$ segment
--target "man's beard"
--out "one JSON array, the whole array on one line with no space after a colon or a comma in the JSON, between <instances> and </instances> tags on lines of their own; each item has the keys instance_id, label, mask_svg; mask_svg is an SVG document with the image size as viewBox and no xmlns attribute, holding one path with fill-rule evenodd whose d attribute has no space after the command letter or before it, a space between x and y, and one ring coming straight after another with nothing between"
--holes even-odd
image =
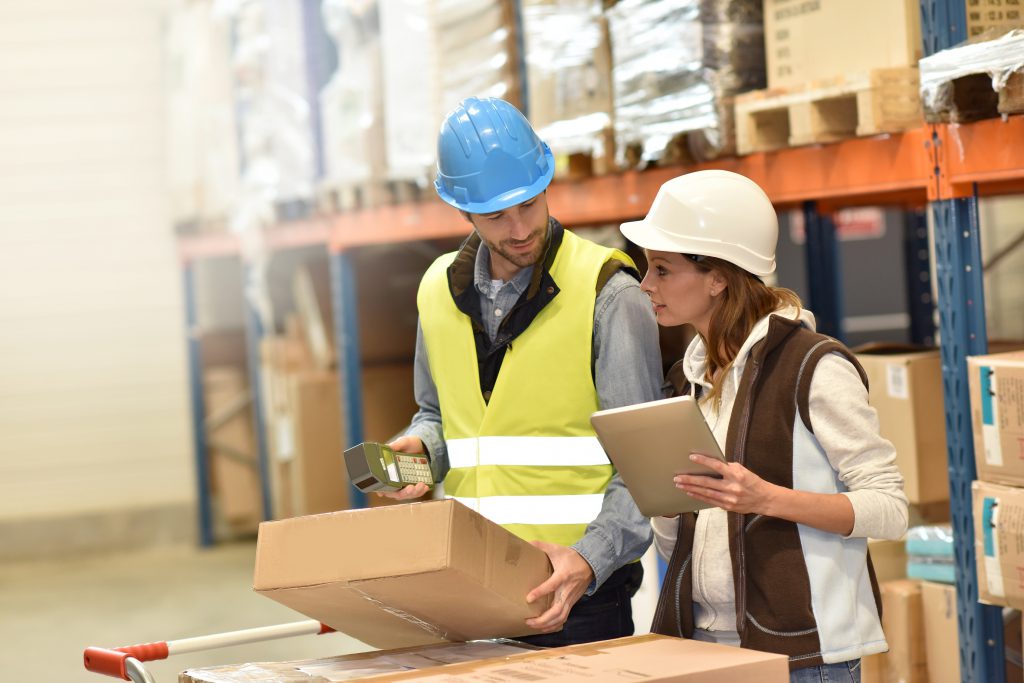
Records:
<instances>
[{"instance_id":1,"label":"man's beard","mask_svg":"<svg viewBox=\"0 0 1024 683\"><path fill-rule=\"evenodd\" d=\"M542 256L545 246L545 240L547 225L532 232L530 237L524 240L503 240L497 244L487 243L488 248L516 266L522 268L536 264ZM533 248L528 252L521 252L513 251L510 247L517 244L523 244L530 241L534 240Z\"/></svg>"}]
</instances>

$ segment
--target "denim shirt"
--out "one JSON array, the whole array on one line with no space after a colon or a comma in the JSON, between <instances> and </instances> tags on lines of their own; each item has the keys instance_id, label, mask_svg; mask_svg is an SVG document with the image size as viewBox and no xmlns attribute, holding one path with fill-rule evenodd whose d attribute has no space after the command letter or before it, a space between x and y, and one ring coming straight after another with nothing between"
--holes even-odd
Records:
<instances>
[{"instance_id":1,"label":"denim shirt","mask_svg":"<svg viewBox=\"0 0 1024 683\"><path fill-rule=\"evenodd\" d=\"M622 270L612 275L596 297L592 343L595 384L602 410L660 399L662 383L661 358L657 325L650 302L634 277ZM618 568L642 555L650 543L652 534L649 520L640 513L617 473L607 487L600 513L588 526L584 535L573 547L592 567L595 579L586 592L590 595ZM442 428L437 388L431 374L421 326L417 327L413 389L419 409L406 433L420 437L429 453L435 481L442 481L450 468ZM479 295L485 331L493 341L501 321L529 285L533 266L525 268L509 281L492 286L487 246L481 243L475 263L474 283Z\"/></svg>"}]
</instances>

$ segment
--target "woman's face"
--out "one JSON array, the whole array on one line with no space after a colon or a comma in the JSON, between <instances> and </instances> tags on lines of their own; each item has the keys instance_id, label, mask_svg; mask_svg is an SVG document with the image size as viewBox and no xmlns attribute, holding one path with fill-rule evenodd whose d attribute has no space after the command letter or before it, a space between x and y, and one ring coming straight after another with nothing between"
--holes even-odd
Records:
<instances>
[{"instance_id":1,"label":"woman's face","mask_svg":"<svg viewBox=\"0 0 1024 683\"><path fill-rule=\"evenodd\" d=\"M640 287L651 299L658 324L667 327L690 323L703 335L707 337L707 329L716 304L716 298L724 288L724 280L715 270L702 272L691 259L678 253L649 250L645 250L648 261L648 269Z\"/></svg>"}]
</instances>

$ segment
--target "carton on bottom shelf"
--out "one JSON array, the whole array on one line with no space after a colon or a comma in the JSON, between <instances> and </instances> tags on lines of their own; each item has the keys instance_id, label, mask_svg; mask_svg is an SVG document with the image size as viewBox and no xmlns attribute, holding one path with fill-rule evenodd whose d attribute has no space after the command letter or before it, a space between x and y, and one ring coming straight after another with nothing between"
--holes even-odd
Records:
<instances>
[{"instance_id":1,"label":"carton on bottom shelf","mask_svg":"<svg viewBox=\"0 0 1024 683\"><path fill-rule=\"evenodd\" d=\"M262 523L259 529L253 590L372 646L385 649L451 641L523 636L534 633L524 622L548 609L549 599L527 604L524 596L552 574L548 555L453 499L337 512Z\"/></svg>"},{"instance_id":2,"label":"carton on bottom shelf","mask_svg":"<svg viewBox=\"0 0 1024 683\"><path fill-rule=\"evenodd\" d=\"M452 661L451 650L477 644L437 646L428 651L418 650L425 656L414 662L417 651L385 652L279 664L245 665L188 671L180 677L183 683L231 683L254 680L246 677L263 670L273 674L273 680L289 683L311 680L311 674L324 683L355 679L345 673L357 659L361 671L369 671L373 681L392 682L415 680L436 683L514 683L531 682L586 683L614 680L649 683L784 683L790 680L787 656L709 643L650 634L593 643L521 653L512 650L484 659L465 657L469 660L437 667L437 660ZM399 661L401 665L418 669L399 673L385 673L389 660Z\"/></svg>"}]
</instances>

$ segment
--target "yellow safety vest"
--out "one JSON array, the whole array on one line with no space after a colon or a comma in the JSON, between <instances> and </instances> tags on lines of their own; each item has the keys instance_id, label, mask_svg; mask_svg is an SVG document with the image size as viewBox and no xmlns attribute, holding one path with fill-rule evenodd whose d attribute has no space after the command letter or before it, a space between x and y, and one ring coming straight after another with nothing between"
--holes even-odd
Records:
<instances>
[{"instance_id":1,"label":"yellow safety vest","mask_svg":"<svg viewBox=\"0 0 1024 683\"><path fill-rule=\"evenodd\" d=\"M447 270L456 254L448 254L437 259L424 276L418 292L418 307L431 373L437 387L443 428L451 468L444 482L445 494L460 501L522 538L571 545L582 537L588 524L598 515L613 470L588 420L600 406L591 371L593 326L597 279L604 264L612 258L633 266L633 262L623 252L604 247L566 232L549 271L560 290L507 349L489 403L482 398L475 342L470 318L457 308L449 289Z\"/></svg>"}]
</instances>

